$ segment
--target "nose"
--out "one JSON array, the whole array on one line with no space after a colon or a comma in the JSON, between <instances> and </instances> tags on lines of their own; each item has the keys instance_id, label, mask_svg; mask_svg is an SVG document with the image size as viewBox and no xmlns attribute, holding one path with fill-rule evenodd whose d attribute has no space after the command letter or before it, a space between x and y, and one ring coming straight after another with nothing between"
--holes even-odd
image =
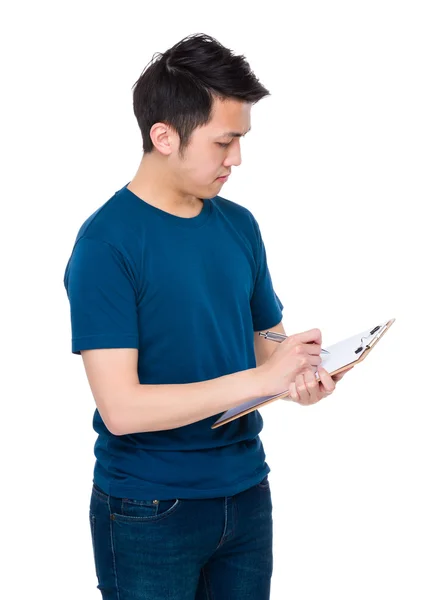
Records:
<instances>
[{"instance_id":1,"label":"nose","mask_svg":"<svg viewBox=\"0 0 432 600\"><path fill-rule=\"evenodd\" d=\"M242 161L241 157L240 140L236 138L230 146L230 150L224 162L224 167L239 166Z\"/></svg>"}]
</instances>

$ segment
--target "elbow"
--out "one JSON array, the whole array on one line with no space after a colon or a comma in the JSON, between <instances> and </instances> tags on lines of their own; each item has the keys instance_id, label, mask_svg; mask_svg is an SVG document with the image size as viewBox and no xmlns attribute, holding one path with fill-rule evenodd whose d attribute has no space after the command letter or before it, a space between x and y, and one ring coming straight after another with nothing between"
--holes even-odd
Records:
<instances>
[{"instance_id":1,"label":"elbow","mask_svg":"<svg viewBox=\"0 0 432 600\"><path fill-rule=\"evenodd\" d=\"M97 407L101 418L105 426L112 435L117 436L125 435L129 432L125 422L124 409L121 415L121 409L118 408L121 404L111 398L105 398L100 396L95 398Z\"/></svg>"},{"instance_id":2,"label":"elbow","mask_svg":"<svg viewBox=\"0 0 432 600\"><path fill-rule=\"evenodd\" d=\"M118 420L113 420L109 422L109 426L105 421L105 425L112 435L116 436L120 436L129 435L137 433L144 433L149 432L154 430L145 425L138 429L132 426L129 426L120 419L116 419Z\"/></svg>"},{"instance_id":3,"label":"elbow","mask_svg":"<svg viewBox=\"0 0 432 600\"><path fill-rule=\"evenodd\" d=\"M102 411L98 409L102 420L105 426L112 435L117 436L125 435L126 433L120 420L110 411Z\"/></svg>"},{"instance_id":4,"label":"elbow","mask_svg":"<svg viewBox=\"0 0 432 600\"><path fill-rule=\"evenodd\" d=\"M134 389L128 388L127 390L123 389L118 393L109 397L99 398L99 411L102 419L106 427L112 435L118 436L155 431L162 429L151 420L150 411L143 406L143 402L140 397L137 402ZM134 410L134 405L138 406L139 410ZM145 411L145 419L143 414Z\"/></svg>"},{"instance_id":5,"label":"elbow","mask_svg":"<svg viewBox=\"0 0 432 600\"><path fill-rule=\"evenodd\" d=\"M146 433L160 431L174 428L174 425L164 424L159 422L146 420L145 422L141 421L131 421L126 419L124 414L121 416L117 415L116 419L111 419L108 425L105 421L106 426L113 435L117 436L130 435L138 433Z\"/></svg>"},{"instance_id":6,"label":"elbow","mask_svg":"<svg viewBox=\"0 0 432 600\"><path fill-rule=\"evenodd\" d=\"M105 425L111 434L115 436L119 436L126 435L127 432L123 430L111 421L108 422L104 421Z\"/></svg>"},{"instance_id":7,"label":"elbow","mask_svg":"<svg viewBox=\"0 0 432 600\"><path fill-rule=\"evenodd\" d=\"M128 417L127 409L123 408L123 409L112 411L104 422L108 430L115 436L120 436L138 433L144 433L153 430L147 422L135 421Z\"/></svg>"},{"instance_id":8,"label":"elbow","mask_svg":"<svg viewBox=\"0 0 432 600\"><path fill-rule=\"evenodd\" d=\"M127 417L127 408L123 405L117 403L108 411L106 411L106 421L104 418L104 422L108 430L115 436L121 436L129 434L136 433L130 421Z\"/></svg>"},{"instance_id":9,"label":"elbow","mask_svg":"<svg viewBox=\"0 0 432 600\"><path fill-rule=\"evenodd\" d=\"M128 398L131 402L134 396L132 388L121 386L111 386L102 390L98 390L99 394L94 394L96 403L101 417L105 426L112 435L117 436L121 436L133 433L132 421L129 417L132 407L127 406Z\"/></svg>"}]
</instances>

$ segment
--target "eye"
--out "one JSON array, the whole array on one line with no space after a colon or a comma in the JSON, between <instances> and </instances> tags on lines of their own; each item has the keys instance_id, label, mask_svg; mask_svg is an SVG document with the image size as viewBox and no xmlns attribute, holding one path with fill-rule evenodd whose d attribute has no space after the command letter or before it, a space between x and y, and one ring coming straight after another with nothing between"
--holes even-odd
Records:
<instances>
[{"instance_id":1,"label":"eye","mask_svg":"<svg viewBox=\"0 0 432 600\"><path fill-rule=\"evenodd\" d=\"M217 143L220 147L227 148L231 142L227 143L218 143L220 142Z\"/></svg>"}]
</instances>

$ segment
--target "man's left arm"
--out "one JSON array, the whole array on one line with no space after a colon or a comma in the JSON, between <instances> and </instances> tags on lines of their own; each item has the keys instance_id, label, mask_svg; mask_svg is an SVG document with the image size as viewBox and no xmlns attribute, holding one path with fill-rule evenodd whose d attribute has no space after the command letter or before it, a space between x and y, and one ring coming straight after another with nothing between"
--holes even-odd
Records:
<instances>
[{"instance_id":1,"label":"man's left arm","mask_svg":"<svg viewBox=\"0 0 432 600\"><path fill-rule=\"evenodd\" d=\"M290 385L290 395L285 399L294 401L303 405L309 405L314 404L323 398L332 394L335 389L336 385L351 368L343 372L332 377L324 368L318 367L318 373L320 377L320 382L317 381L315 375L312 370L304 374L298 375L295 382ZM254 332L254 347L257 367L261 365L267 361L275 350L277 346L277 342L270 341L259 335L259 332ZM268 330L286 335L282 322L281 322Z\"/></svg>"}]
</instances>

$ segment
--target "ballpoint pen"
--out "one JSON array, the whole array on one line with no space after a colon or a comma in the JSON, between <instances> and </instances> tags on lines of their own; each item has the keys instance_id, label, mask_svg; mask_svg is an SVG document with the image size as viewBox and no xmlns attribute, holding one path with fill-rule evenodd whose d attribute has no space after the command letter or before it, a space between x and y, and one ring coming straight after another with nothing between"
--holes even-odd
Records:
<instances>
[{"instance_id":1,"label":"ballpoint pen","mask_svg":"<svg viewBox=\"0 0 432 600\"><path fill-rule=\"evenodd\" d=\"M289 336L275 332L267 331L266 333L262 332L258 332L260 333L258 334L266 339L277 342L281 342L285 340ZM325 354L329 354L331 353L324 349L321 349L321 353Z\"/></svg>"}]
</instances>

